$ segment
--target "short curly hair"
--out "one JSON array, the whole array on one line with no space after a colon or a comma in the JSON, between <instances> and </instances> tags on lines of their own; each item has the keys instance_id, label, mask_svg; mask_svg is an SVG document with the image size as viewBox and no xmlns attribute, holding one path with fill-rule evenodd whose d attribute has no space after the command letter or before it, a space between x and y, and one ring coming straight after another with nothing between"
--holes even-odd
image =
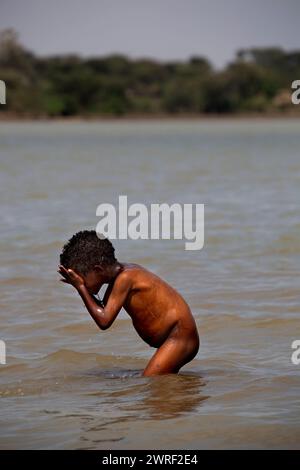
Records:
<instances>
[{"instance_id":1,"label":"short curly hair","mask_svg":"<svg viewBox=\"0 0 300 470\"><path fill-rule=\"evenodd\" d=\"M109 266L115 264L117 261L114 254L115 250L111 242L106 238L99 238L94 230L86 230L78 232L74 235L71 238L64 246L61 254L60 255L60 264L67 268L73 269L82 275L84 275L93 270L95 265Z\"/></svg>"}]
</instances>

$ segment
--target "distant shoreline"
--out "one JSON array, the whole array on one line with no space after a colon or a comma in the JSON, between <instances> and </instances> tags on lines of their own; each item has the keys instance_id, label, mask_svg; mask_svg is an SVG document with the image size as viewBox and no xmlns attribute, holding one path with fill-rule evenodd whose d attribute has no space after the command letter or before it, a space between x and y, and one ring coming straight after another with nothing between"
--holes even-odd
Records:
<instances>
[{"instance_id":1,"label":"distant shoreline","mask_svg":"<svg viewBox=\"0 0 300 470\"><path fill-rule=\"evenodd\" d=\"M208 114L202 113L204 114L179 114L175 115L169 114L155 114L151 115L147 114L126 114L119 116L110 116L106 115L88 116L84 115L72 116L61 116L53 117L45 116L23 115L0 112L0 122L85 122L115 122L138 121L207 121L231 121L254 120L273 120L296 119L300 119L300 108L299 111L260 113L215 114L214 113Z\"/></svg>"}]
</instances>

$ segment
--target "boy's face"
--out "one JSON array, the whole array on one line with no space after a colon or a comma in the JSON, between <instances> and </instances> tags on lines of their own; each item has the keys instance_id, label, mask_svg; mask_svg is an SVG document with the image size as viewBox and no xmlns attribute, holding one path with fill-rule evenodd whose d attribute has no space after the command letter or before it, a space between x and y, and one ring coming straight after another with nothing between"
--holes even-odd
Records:
<instances>
[{"instance_id":1,"label":"boy's face","mask_svg":"<svg viewBox=\"0 0 300 470\"><path fill-rule=\"evenodd\" d=\"M92 294L97 294L104 282L100 272L97 270L93 270L89 272L86 275L82 276L84 280L87 290Z\"/></svg>"}]
</instances>

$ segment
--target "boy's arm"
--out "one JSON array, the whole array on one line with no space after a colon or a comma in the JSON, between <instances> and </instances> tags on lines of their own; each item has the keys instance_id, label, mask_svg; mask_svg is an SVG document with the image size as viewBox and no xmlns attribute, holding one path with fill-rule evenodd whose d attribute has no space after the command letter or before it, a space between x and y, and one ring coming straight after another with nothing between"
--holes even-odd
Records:
<instances>
[{"instance_id":1,"label":"boy's arm","mask_svg":"<svg viewBox=\"0 0 300 470\"><path fill-rule=\"evenodd\" d=\"M114 321L126 299L128 293L131 287L131 281L127 273L120 273L115 280L106 304L103 308L98 304L96 302L94 298L88 291L84 283L79 281L79 277L73 270L65 270L68 272L64 273L61 269L60 273L64 275L67 274L68 278L68 282L72 284L77 290L90 314L100 329L104 330L110 327L113 322ZM72 283L72 277L74 280Z\"/></svg>"},{"instance_id":2,"label":"boy's arm","mask_svg":"<svg viewBox=\"0 0 300 470\"><path fill-rule=\"evenodd\" d=\"M104 307L107 303L109 297L112 291L113 285L113 283L111 283L107 286L102 302Z\"/></svg>"},{"instance_id":3,"label":"boy's arm","mask_svg":"<svg viewBox=\"0 0 300 470\"><path fill-rule=\"evenodd\" d=\"M102 299L96 297L95 295L91 294L92 297L96 304L102 308L104 308L104 304L103 300L100 300Z\"/></svg>"}]
</instances>

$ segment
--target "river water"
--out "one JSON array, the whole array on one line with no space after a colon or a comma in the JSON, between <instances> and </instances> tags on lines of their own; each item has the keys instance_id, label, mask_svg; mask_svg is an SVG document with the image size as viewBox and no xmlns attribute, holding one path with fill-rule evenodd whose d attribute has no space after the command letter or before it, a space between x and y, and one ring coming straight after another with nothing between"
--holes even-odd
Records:
<instances>
[{"instance_id":1,"label":"river water","mask_svg":"<svg viewBox=\"0 0 300 470\"><path fill-rule=\"evenodd\" d=\"M300 239L300 120L251 120L169 121L148 121L0 123L1 256L0 339L6 343L6 365L0 365L0 448L7 449L126 449L300 448L300 366L292 363L292 342L300 338L300 292L299 285ZM140 339L134 330L130 319L123 310L109 330L99 331L72 287L59 283L56 271L61 247L72 234L81 229L94 229L97 223L96 207L103 202L117 204L119 195L128 195L128 203L205 203L205 241L202 251L186 251L183 240L116 240L114 244L119 260L137 262L152 270L179 290L191 307L199 329L201 345L198 356L177 375L143 379L140 375L154 351Z\"/></svg>"}]
</instances>

